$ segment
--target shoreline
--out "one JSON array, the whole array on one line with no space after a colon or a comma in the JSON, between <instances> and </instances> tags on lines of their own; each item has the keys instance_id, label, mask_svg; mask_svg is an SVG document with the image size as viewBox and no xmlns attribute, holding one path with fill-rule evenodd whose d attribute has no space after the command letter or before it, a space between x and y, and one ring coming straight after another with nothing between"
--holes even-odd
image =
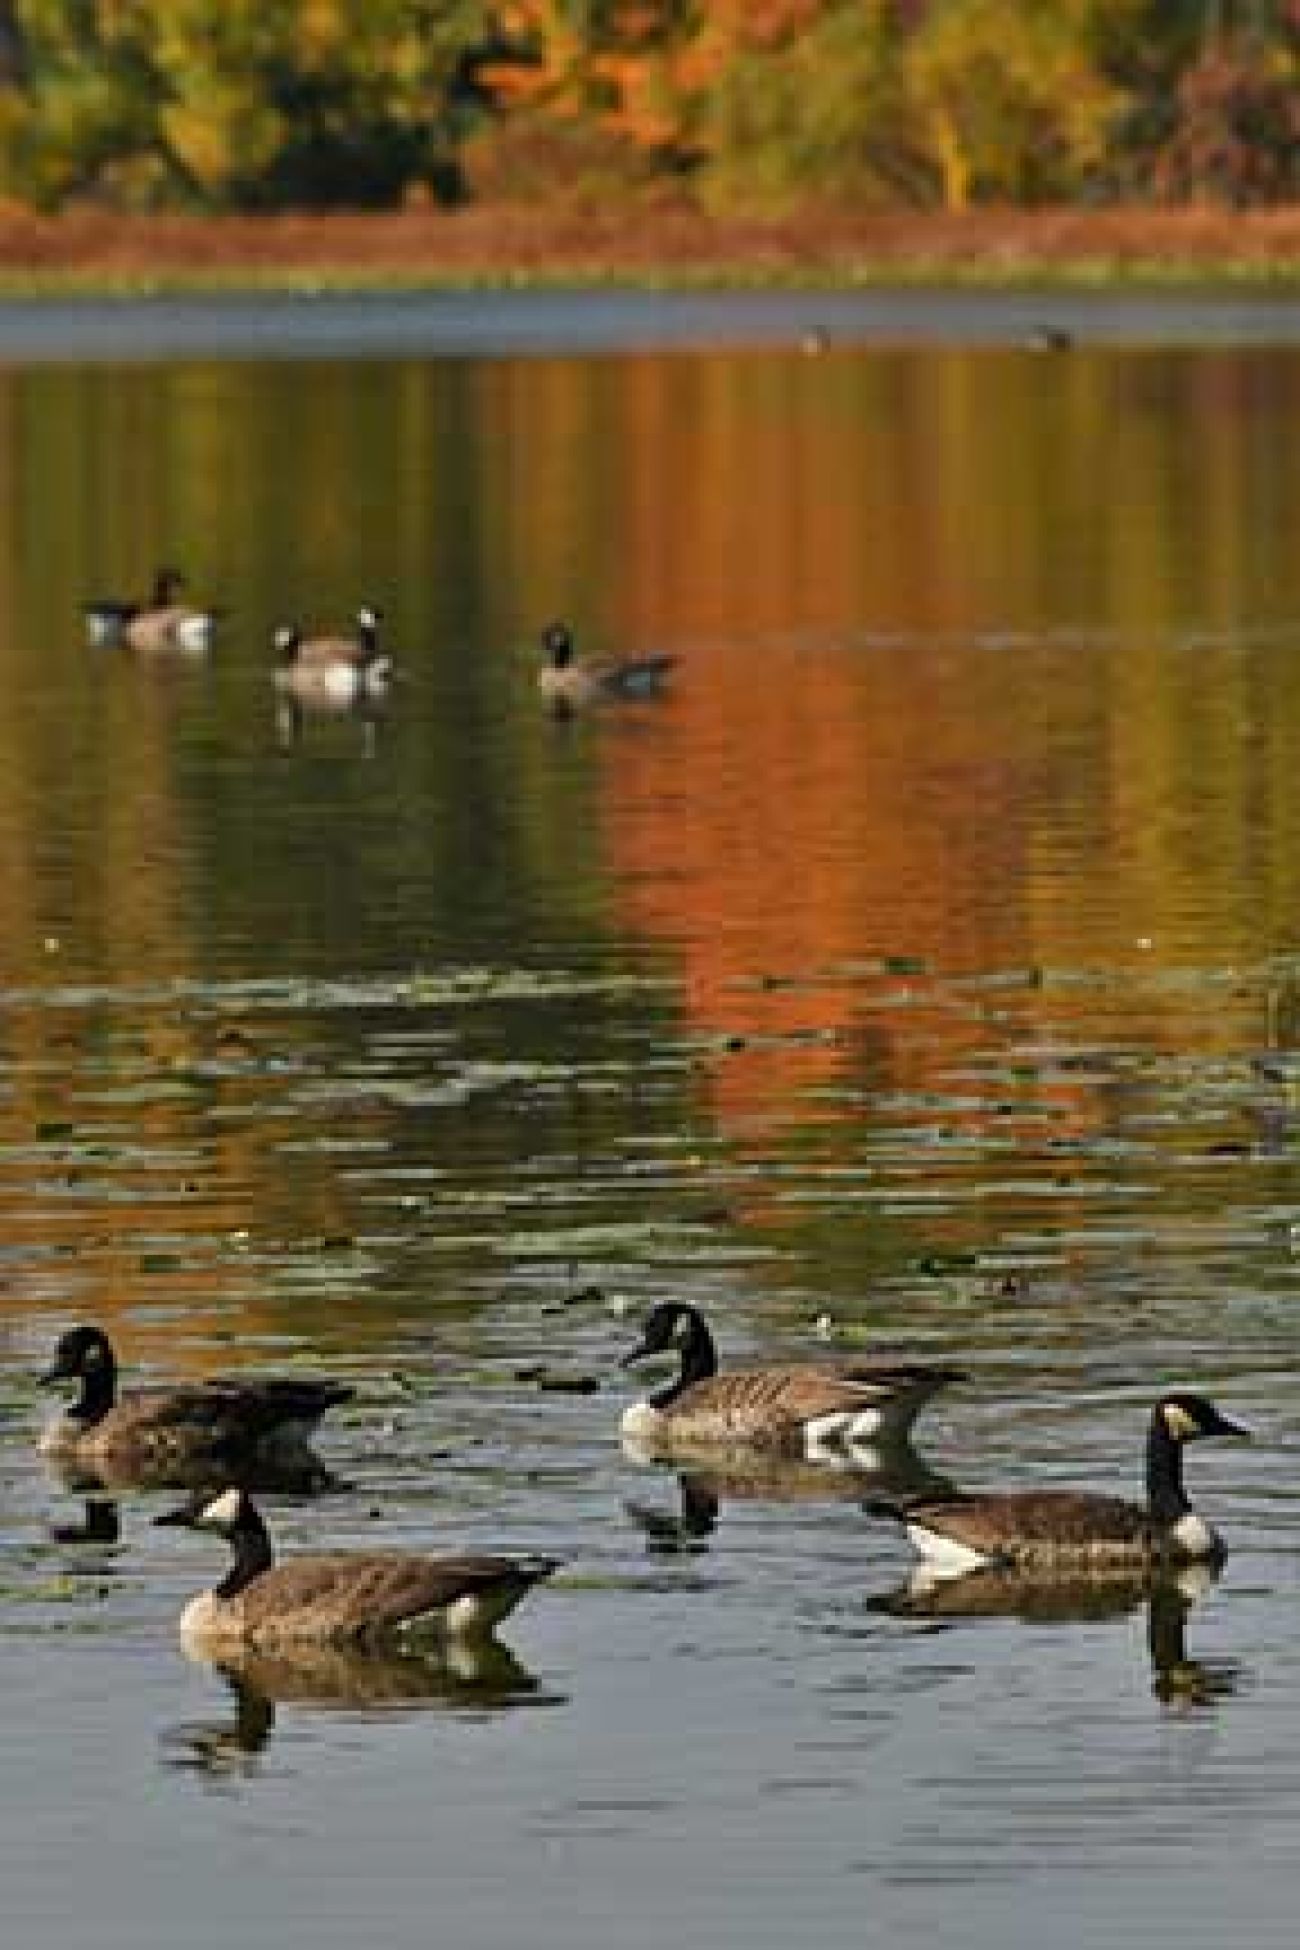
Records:
<instances>
[{"instance_id":1,"label":"shoreline","mask_svg":"<svg viewBox=\"0 0 1300 1950\"><path fill-rule=\"evenodd\" d=\"M569 290L666 292L775 291L1159 291L1300 292L1300 206L1242 212L1215 209L979 210L953 214L811 210L779 217L712 217L686 204L553 211L516 207L198 217L124 216L86 209L53 218L11 208L0 213L0 298L19 299L251 294L408 293Z\"/></svg>"}]
</instances>

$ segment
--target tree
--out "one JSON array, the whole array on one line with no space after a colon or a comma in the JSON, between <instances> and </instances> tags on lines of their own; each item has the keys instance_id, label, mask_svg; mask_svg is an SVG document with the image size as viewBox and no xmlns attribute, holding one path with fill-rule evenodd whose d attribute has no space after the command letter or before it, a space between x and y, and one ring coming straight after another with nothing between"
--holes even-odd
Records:
<instances>
[{"instance_id":1,"label":"tree","mask_svg":"<svg viewBox=\"0 0 1300 1950\"><path fill-rule=\"evenodd\" d=\"M920 157L903 79L905 47L895 0L830 0L816 9L795 6L759 7L716 19L701 33L696 62L706 78L699 89L694 125L706 190L712 200L730 205L791 203L812 195L892 201L918 193Z\"/></svg>"},{"instance_id":2,"label":"tree","mask_svg":"<svg viewBox=\"0 0 1300 1950\"><path fill-rule=\"evenodd\" d=\"M959 211L979 195L1031 202L1076 191L1101 164L1124 98L1098 62L1096 31L1116 10L1112 0L1057 0L1052 6L1026 6L1022 0L950 0L928 8L909 45L906 66L907 86L944 207Z\"/></svg>"}]
</instances>

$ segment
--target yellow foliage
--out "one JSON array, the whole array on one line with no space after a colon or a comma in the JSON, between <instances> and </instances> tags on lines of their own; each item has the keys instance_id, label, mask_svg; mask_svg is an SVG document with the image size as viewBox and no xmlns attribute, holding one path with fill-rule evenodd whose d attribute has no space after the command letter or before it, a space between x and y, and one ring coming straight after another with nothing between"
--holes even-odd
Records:
<instances>
[{"instance_id":1,"label":"yellow foliage","mask_svg":"<svg viewBox=\"0 0 1300 1950\"><path fill-rule=\"evenodd\" d=\"M1122 97L1097 66L1088 41L1093 11L1091 0L1051 7L1025 6L1021 0L953 0L931 9L908 49L906 72L910 93L942 183L945 206L963 209L975 188L1012 198L1030 197L1050 187L1064 165L1075 179L1099 159Z\"/></svg>"},{"instance_id":2,"label":"yellow foliage","mask_svg":"<svg viewBox=\"0 0 1300 1950\"><path fill-rule=\"evenodd\" d=\"M284 140L283 120L256 89L228 83L207 86L199 96L185 97L164 106L161 116L165 137L189 173L207 194L216 196L235 179L256 175L270 163Z\"/></svg>"}]
</instances>

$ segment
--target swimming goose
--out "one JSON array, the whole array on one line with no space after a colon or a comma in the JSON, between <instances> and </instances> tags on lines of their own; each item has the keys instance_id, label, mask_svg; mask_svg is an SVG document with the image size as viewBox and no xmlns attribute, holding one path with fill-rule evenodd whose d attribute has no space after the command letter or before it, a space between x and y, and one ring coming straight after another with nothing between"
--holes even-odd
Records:
<instances>
[{"instance_id":1,"label":"swimming goose","mask_svg":"<svg viewBox=\"0 0 1300 1950\"><path fill-rule=\"evenodd\" d=\"M215 1496L201 1496L155 1519L155 1523L215 1531L230 1544L234 1561L224 1581L191 1601L181 1615L180 1630L184 1639L214 1647L233 1644L268 1646L293 1642L380 1642L420 1635L457 1639L488 1636L534 1585L558 1570L558 1560L539 1556L456 1555L435 1557L395 1551L304 1555L276 1565L267 1528L246 1492L232 1485Z\"/></svg>"},{"instance_id":2,"label":"swimming goose","mask_svg":"<svg viewBox=\"0 0 1300 1950\"><path fill-rule=\"evenodd\" d=\"M1112 1575L1130 1567L1170 1566L1201 1561L1221 1562L1227 1552L1220 1535L1192 1507L1183 1486L1182 1455L1186 1443L1212 1437L1249 1438L1249 1431L1226 1419L1206 1397L1179 1391L1162 1397L1153 1409L1146 1443L1146 1504L1088 1491L1047 1490L875 1500L868 1507L899 1520L934 1576L959 1576L986 1566L1000 1566L1033 1573Z\"/></svg>"},{"instance_id":3,"label":"swimming goose","mask_svg":"<svg viewBox=\"0 0 1300 1950\"><path fill-rule=\"evenodd\" d=\"M564 623L553 623L543 632L541 641L545 658L537 680L542 696L561 712L601 701L644 699L657 695L677 660L671 655L661 654L615 663L584 663L576 660L572 632Z\"/></svg>"},{"instance_id":4,"label":"swimming goose","mask_svg":"<svg viewBox=\"0 0 1300 1950\"><path fill-rule=\"evenodd\" d=\"M176 568L162 568L157 571L150 598L142 603L116 599L89 601L81 606L90 643L103 646L124 641L134 649L145 652L172 649L201 653L210 647L220 614L214 609L196 609L179 601L186 580Z\"/></svg>"},{"instance_id":5,"label":"swimming goose","mask_svg":"<svg viewBox=\"0 0 1300 1950\"><path fill-rule=\"evenodd\" d=\"M748 1446L778 1449L824 1463L854 1454L864 1443L902 1441L921 1406L938 1390L963 1376L950 1368L866 1361L741 1369L719 1375L715 1345L700 1310L682 1302L657 1303L644 1322L641 1343L622 1360L625 1368L652 1356L673 1353L679 1362L675 1380L625 1411L620 1429L632 1448L660 1456Z\"/></svg>"},{"instance_id":6,"label":"swimming goose","mask_svg":"<svg viewBox=\"0 0 1300 1950\"><path fill-rule=\"evenodd\" d=\"M246 1468L316 1462L308 1446L312 1431L328 1409L351 1399L354 1391L348 1384L309 1378L279 1377L223 1378L137 1390L118 1397L116 1359L107 1335L98 1326L84 1325L66 1332L57 1343L53 1364L41 1378L42 1386L75 1380L81 1387L74 1405L47 1425L40 1439L40 1451L66 1469L79 1469L102 1479L158 1483L225 1480Z\"/></svg>"},{"instance_id":7,"label":"swimming goose","mask_svg":"<svg viewBox=\"0 0 1300 1950\"><path fill-rule=\"evenodd\" d=\"M355 635L304 637L296 625L282 625L274 631L273 642L280 661L276 674L277 686L301 702L322 707L343 708L368 698L377 699L385 693L393 675L392 657L380 649L377 633L382 613L372 604L363 604L357 609Z\"/></svg>"}]
</instances>

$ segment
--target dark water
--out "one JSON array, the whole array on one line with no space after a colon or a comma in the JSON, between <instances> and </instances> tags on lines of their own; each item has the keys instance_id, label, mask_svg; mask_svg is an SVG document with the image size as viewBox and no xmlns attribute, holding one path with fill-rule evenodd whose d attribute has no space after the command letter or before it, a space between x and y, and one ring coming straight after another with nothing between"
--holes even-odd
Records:
<instances>
[{"instance_id":1,"label":"dark water","mask_svg":"<svg viewBox=\"0 0 1300 1950\"><path fill-rule=\"evenodd\" d=\"M595 1945L1022 1942L1046 1927L1064 1944L1290 1942L1300 1720L1294 1448L1300 1086L1300 352L1286 344L883 349L480 359L13 367L0 381L0 899L0 1467L4 1472L0 1865L10 1923L59 1944ZM970 1482L1134 1484L1148 1403L1172 1381L1208 1388L1258 1439L1192 1457L1193 1484L1233 1547L1220 1583L1175 1604L934 1618L899 1613L907 1551L841 1487L727 1481L715 1509L622 1457L615 1435L636 1315L678 1293L709 1311L729 1359L880 1345L969 1370L921 1425L924 1461ZM505 1628L510 1653L485 1672L325 1665L224 1678L182 1656L174 1618L221 1553L149 1525L157 1497L123 1501L117 1539L60 1535L85 1515L35 1459L39 1372L59 1328L103 1319L135 1372L202 1374L245 1364L321 1367L359 1386L322 1445L350 1490L268 1507L285 1543L483 1544L557 1552L567 1569ZM310 721L286 748L273 712L268 636L277 619L341 620L363 596L379 601L404 674L384 722ZM143 585L164 558L230 609L212 664L160 669L82 644L78 599ZM535 632L559 614L593 650L675 652L672 694L620 715L552 723L533 691ZM540 1390L539 1364L597 1392Z\"/></svg>"}]
</instances>

